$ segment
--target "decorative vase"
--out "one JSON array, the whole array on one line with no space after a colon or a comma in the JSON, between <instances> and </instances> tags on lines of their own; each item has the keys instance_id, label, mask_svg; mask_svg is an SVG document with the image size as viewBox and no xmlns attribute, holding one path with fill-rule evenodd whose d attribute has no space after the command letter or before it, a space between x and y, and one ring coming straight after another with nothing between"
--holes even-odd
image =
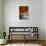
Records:
<instances>
[{"instance_id":1,"label":"decorative vase","mask_svg":"<svg viewBox=\"0 0 46 46\"><path fill-rule=\"evenodd\" d=\"M3 32L3 38L6 39L6 32Z\"/></svg>"}]
</instances>

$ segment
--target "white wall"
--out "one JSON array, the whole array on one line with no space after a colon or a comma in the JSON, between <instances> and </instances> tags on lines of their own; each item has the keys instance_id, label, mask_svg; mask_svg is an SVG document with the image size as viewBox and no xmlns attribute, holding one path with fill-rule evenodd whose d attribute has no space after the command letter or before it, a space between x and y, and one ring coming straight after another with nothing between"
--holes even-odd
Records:
<instances>
[{"instance_id":1,"label":"white wall","mask_svg":"<svg viewBox=\"0 0 46 46\"><path fill-rule=\"evenodd\" d=\"M44 0L34 0L36 1L33 0L33 14L34 18L36 18L35 21L35 26L36 24L39 28L39 36L40 34L39 38L41 39L45 39L45 7ZM34 15L35 15L36 16L34 16Z\"/></svg>"},{"instance_id":2,"label":"white wall","mask_svg":"<svg viewBox=\"0 0 46 46\"><path fill-rule=\"evenodd\" d=\"M2 1L0 0L0 28L1 26L1 21L2 17L1 19L2 13Z\"/></svg>"},{"instance_id":3,"label":"white wall","mask_svg":"<svg viewBox=\"0 0 46 46\"><path fill-rule=\"evenodd\" d=\"M44 10L44 1L42 0L32 0L32 6L31 4L31 0L23 0L25 1L21 0L20 1L18 0L4 0L4 20L5 32L6 30L8 36L9 32L9 28L10 26L14 27L15 26L16 27L17 26L21 27L19 26L26 26L35 27L33 26L38 27L39 27L39 38L41 39L45 39L45 21L44 17L45 19ZM19 20L19 5L28 5L29 7L29 19L27 20Z\"/></svg>"},{"instance_id":4,"label":"white wall","mask_svg":"<svg viewBox=\"0 0 46 46\"><path fill-rule=\"evenodd\" d=\"M45 41L46 39L46 0L45 1Z\"/></svg>"},{"instance_id":5,"label":"white wall","mask_svg":"<svg viewBox=\"0 0 46 46\"><path fill-rule=\"evenodd\" d=\"M2 36L2 0L0 0L0 39Z\"/></svg>"}]
</instances>

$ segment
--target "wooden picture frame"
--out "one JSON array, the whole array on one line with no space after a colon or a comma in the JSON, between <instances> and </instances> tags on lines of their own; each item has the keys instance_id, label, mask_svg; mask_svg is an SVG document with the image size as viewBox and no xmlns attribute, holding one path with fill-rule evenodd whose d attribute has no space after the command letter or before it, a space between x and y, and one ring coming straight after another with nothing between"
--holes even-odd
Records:
<instances>
[{"instance_id":1,"label":"wooden picture frame","mask_svg":"<svg viewBox=\"0 0 46 46\"><path fill-rule=\"evenodd\" d=\"M28 8L29 10L28 6L19 6L19 19L28 19Z\"/></svg>"}]
</instances>

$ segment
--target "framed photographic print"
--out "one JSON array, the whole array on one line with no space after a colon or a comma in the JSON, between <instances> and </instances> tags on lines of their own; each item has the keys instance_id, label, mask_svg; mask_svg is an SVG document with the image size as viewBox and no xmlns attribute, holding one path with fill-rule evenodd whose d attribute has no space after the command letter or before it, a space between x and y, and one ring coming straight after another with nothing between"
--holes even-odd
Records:
<instances>
[{"instance_id":1,"label":"framed photographic print","mask_svg":"<svg viewBox=\"0 0 46 46\"><path fill-rule=\"evenodd\" d=\"M28 6L19 6L19 19L28 19Z\"/></svg>"}]
</instances>

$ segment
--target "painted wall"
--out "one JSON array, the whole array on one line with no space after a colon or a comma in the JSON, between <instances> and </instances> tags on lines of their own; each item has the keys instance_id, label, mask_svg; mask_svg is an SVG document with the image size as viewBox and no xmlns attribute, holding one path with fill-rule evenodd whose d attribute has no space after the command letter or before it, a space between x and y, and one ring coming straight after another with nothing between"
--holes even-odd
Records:
<instances>
[{"instance_id":1,"label":"painted wall","mask_svg":"<svg viewBox=\"0 0 46 46\"><path fill-rule=\"evenodd\" d=\"M35 19L35 25L37 25L39 27L39 37L40 39L45 39L45 9L44 8L46 7L44 6L44 0L35 0L35 1L33 0L33 15ZM34 15L35 15L35 16Z\"/></svg>"},{"instance_id":2,"label":"painted wall","mask_svg":"<svg viewBox=\"0 0 46 46\"><path fill-rule=\"evenodd\" d=\"M0 0L0 38L2 38L2 0Z\"/></svg>"},{"instance_id":3,"label":"painted wall","mask_svg":"<svg viewBox=\"0 0 46 46\"><path fill-rule=\"evenodd\" d=\"M39 39L45 39L45 15L44 10L45 12L44 7L44 1L42 0L32 0L32 4L31 5L31 0L4 0L4 20L5 32L6 30L8 36L9 32L9 27L11 26L13 27L16 26L14 27L18 26L16 27L20 26L18 27L24 26L28 27L26 26L35 27L33 26L38 27L39 27ZM19 20L19 6L21 5L25 5L29 6L29 19L27 20Z\"/></svg>"},{"instance_id":4,"label":"painted wall","mask_svg":"<svg viewBox=\"0 0 46 46\"><path fill-rule=\"evenodd\" d=\"M45 1L45 41L46 39L46 0Z\"/></svg>"}]
</instances>

